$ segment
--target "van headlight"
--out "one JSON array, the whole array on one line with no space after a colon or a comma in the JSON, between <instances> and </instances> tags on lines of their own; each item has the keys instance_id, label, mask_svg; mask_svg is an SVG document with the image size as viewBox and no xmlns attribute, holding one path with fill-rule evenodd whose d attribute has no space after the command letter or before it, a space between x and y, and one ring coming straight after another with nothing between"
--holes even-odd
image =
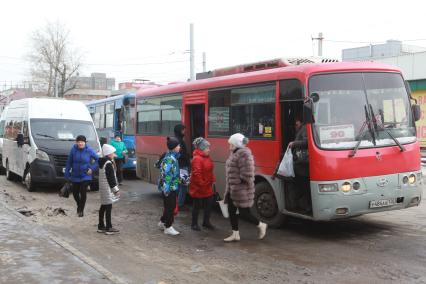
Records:
<instances>
[{"instance_id":1,"label":"van headlight","mask_svg":"<svg viewBox=\"0 0 426 284\"><path fill-rule=\"evenodd\" d=\"M50 159L47 153L41 150L37 149L36 152L36 158L40 160L46 161L50 161Z\"/></svg>"}]
</instances>

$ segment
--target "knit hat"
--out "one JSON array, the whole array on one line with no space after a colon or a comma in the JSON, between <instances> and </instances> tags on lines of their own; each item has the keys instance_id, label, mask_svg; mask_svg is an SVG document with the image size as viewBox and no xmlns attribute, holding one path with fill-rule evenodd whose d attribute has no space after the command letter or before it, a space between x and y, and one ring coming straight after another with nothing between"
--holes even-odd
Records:
<instances>
[{"instance_id":1,"label":"knit hat","mask_svg":"<svg viewBox=\"0 0 426 284\"><path fill-rule=\"evenodd\" d=\"M174 137L167 137L167 146L169 150L172 150L176 148L180 143L178 139Z\"/></svg>"},{"instance_id":2,"label":"knit hat","mask_svg":"<svg viewBox=\"0 0 426 284\"><path fill-rule=\"evenodd\" d=\"M76 142L82 141L85 142L87 141L85 136L83 135L78 135L76 138Z\"/></svg>"},{"instance_id":3,"label":"knit hat","mask_svg":"<svg viewBox=\"0 0 426 284\"><path fill-rule=\"evenodd\" d=\"M240 133L236 133L229 137L228 143L232 144L233 145L237 148L243 148L247 145L249 141L247 137Z\"/></svg>"},{"instance_id":4,"label":"knit hat","mask_svg":"<svg viewBox=\"0 0 426 284\"><path fill-rule=\"evenodd\" d=\"M102 147L102 152L104 156L106 156L116 152L116 150L113 146L108 144L104 144Z\"/></svg>"},{"instance_id":5,"label":"knit hat","mask_svg":"<svg viewBox=\"0 0 426 284\"><path fill-rule=\"evenodd\" d=\"M200 137L196 138L193 142L194 147L203 151L204 149L205 151L205 149L210 147L210 143L205 139L203 137Z\"/></svg>"}]
</instances>

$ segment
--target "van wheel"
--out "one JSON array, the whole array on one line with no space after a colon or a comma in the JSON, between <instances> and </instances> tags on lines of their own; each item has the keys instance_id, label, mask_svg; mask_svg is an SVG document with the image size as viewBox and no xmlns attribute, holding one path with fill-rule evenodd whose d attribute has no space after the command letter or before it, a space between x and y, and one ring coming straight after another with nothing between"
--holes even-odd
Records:
<instances>
[{"instance_id":1,"label":"van wheel","mask_svg":"<svg viewBox=\"0 0 426 284\"><path fill-rule=\"evenodd\" d=\"M27 168L27 170L25 170L24 177L24 183L28 191L31 192L35 191L35 184L32 179L30 168Z\"/></svg>"},{"instance_id":2,"label":"van wheel","mask_svg":"<svg viewBox=\"0 0 426 284\"><path fill-rule=\"evenodd\" d=\"M12 181L16 180L15 179L15 174L11 172L9 168L9 163L7 159L6 164L6 176L7 180Z\"/></svg>"},{"instance_id":3,"label":"van wheel","mask_svg":"<svg viewBox=\"0 0 426 284\"><path fill-rule=\"evenodd\" d=\"M0 154L0 175L5 175L6 170L2 163L2 157Z\"/></svg>"},{"instance_id":4,"label":"van wheel","mask_svg":"<svg viewBox=\"0 0 426 284\"><path fill-rule=\"evenodd\" d=\"M286 216L280 212L273 190L270 185L266 182L258 182L255 187L255 191L254 206L252 207L252 211L253 215L257 217L261 221L268 224L269 226L277 228L283 225L286 220Z\"/></svg>"}]
</instances>

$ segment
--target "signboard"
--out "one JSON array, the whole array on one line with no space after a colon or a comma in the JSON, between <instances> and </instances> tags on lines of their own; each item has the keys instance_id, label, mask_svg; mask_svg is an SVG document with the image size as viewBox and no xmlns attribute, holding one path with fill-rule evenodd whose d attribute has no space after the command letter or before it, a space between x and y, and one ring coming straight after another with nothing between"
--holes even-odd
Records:
<instances>
[{"instance_id":1,"label":"signboard","mask_svg":"<svg viewBox=\"0 0 426 284\"><path fill-rule=\"evenodd\" d=\"M320 127L320 138L321 144L331 143L335 143L347 141L354 141L355 139L355 135L354 126L349 124L347 125L325 126Z\"/></svg>"},{"instance_id":2,"label":"signboard","mask_svg":"<svg viewBox=\"0 0 426 284\"><path fill-rule=\"evenodd\" d=\"M211 107L209 110L209 131L216 132L229 132L229 107Z\"/></svg>"}]
</instances>

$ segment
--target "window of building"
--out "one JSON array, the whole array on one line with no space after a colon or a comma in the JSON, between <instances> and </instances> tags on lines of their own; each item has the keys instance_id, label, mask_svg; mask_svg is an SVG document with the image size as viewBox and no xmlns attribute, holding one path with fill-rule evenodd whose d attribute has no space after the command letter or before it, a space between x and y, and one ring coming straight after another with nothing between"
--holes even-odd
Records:
<instances>
[{"instance_id":1,"label":"window of building","mask_svg":"<svg viewBox=\"0 0 426 284\"><path fill-rule=\"evenodd\" d=\"M275 84L269 84L265 85L257 85L220 90L209 91L209 135L214 136L229 136L230 134L239 132L251 138L273 138L275 131Z\"/></svg>"}]
</instances>

